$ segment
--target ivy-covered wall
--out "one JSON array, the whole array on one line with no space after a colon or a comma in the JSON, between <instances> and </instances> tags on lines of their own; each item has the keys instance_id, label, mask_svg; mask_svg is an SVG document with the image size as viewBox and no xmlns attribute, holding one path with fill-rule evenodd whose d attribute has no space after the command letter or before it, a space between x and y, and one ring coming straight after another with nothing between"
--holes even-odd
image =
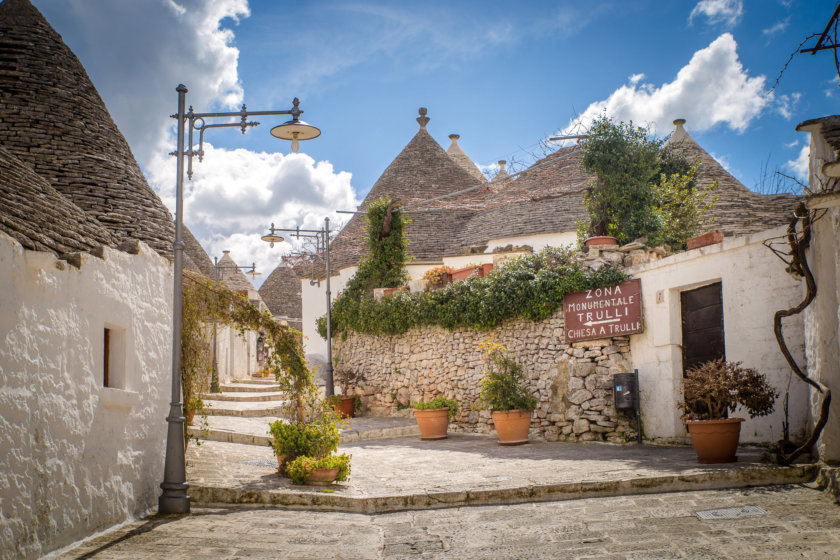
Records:
<instances>
[{"instance_id":1,"label":"ivy-covered wall","mask_svg":"<svg viewBox=\"0 0 840 560\"><path fill-rule=\"evenodd\" d=\"M559 310L538 323L527 319L512 319L486 332L469 329L446 330L435 326L418 328L401 335L379 336L352 333L334 340L334 356L336 360L336 382L345 393L361 395L367 414L382 416L395 413L409 404L441 395L459 400L461 408L450 427L451 431L488 433L493 429L489 411L476 411L471 408L478 396L485 365L479 344L492 339L506 346L523 366L538 404L532 419L532 434L550 440L622 442L635 439L635 421L613 407L612 374L630 369L629 336L569 344L565 342L563 312Z\"/></svg>"}]
</instances>

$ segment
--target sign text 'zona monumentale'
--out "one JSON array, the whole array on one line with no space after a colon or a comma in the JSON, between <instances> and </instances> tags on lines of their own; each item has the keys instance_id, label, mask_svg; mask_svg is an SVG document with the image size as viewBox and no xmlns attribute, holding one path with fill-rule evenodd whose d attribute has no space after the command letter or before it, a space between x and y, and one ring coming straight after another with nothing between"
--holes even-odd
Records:
<instances>
[{"instance_id":1,"label":"sign text 'zona monumentale'","mask_svg":"<svg viewBox=\"0 0 840 560\"><path fill-rule=\"evenodd\" d=\"M633 279L616 286L599 288L567 294L564 299L565 333L567 342L573 342L642 332L641 279Z\"/></svg>"}]
</instances>

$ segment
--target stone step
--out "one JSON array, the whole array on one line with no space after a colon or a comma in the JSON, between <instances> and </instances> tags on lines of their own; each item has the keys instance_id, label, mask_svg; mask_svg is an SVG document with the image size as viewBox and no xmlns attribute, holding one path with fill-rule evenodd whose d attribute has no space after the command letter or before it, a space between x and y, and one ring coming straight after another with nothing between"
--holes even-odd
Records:
<instances>
[{"instance_id":1,"label":"stone step","mask_svg":"<svg viewBox=\"0 0 840 560\"><path fill-rule=\"evenodd\" d=\"M207 400L222 401L245 402L250 402L281 401L285 400L285 393L279 392L270 392L266 391L258 392L246 392L233 391L225 393L210 393L202 394L202 399Z\"/></svg>"},{"instance_id":2,"label":"stone step","mask_svg":"<svg viewBox=\"0 0 840 560\"><path fill-rule=\"evenodd\" d=\"M252 377L237 379L233 379L232 382L238 384L243 383L247 384L268 385L276 385L276 379L272 376L270 377Z\"/></svg>"},{"instance_id":3,"label":"stone step","mask_svg":"<svg viewBox=\"0 0 840 560\"><path fill-rule=\"evenodd\" d=\"M276 383L270 384L259 384L248 382L236 382L236 384L228 384L220 386L222 393L239 392L276 392L281 388Z\"/></svg>"},{"instance_id":4,"label":"stone step","mask_svg":"<svg viewBox=\"0 0 840 560\"><path fill-rule=\"evenodd\" d=\"M277 416L282 413L282 401L278 400L258 402L246 402L211 400L204 399L205 409L205 413L208 417L217 416L252 417Z\"/></svg>"}]
</instances>

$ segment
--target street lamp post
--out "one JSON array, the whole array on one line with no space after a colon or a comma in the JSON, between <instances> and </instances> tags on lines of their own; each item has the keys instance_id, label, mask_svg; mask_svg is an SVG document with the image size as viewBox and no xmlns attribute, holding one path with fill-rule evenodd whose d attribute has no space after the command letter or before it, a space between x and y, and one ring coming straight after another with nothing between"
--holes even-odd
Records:
<instances>
[{"instance_id":1,"label":"street lamp post","mask_svg":"<svg viewBox=\"0 0 840 560\"><path fill-rule=\"evenodd\" d=\"M171 154L177 157L176 174L176 198L175 239L173 245L174 267L172 370L170 411L167 417L168 426L164 472L164 479L161 484L162 494L159 498L159 514L185 514L190 512L190 499L187 493L189 485L186 481L185 456L185 420L181 398L181 342L183 303L182 290L183 260L183 199L184 159L188 158L188 176L192 178L192 157L198 155L200 162L203 158L203 139L206 129L239 126L244 134L247 128L256 126L260 123L246 120L251 116L292 115L292 120L273 128L270 133L275 137L292 140L292 151L297 151L298 141L314 138L320 135L320 130L300 120L299 100L295 97L292 110L248 112L244 104L239 112L217 113L194 113L192 107L185 111L187 87L180 83L176 89L178 93L178 113L171 116L177 120L177 150ZM240 121L206 125L207 120L216 118L227 119L239 117ZM194 149L193 136L195 130L199 131L199 150ZM185 137L188 125L189 143L185 150Z\"/></svg>"},{"instance_id":2,"label":"street lamp post","mask_svg":"<svg viewBox=\"0 0 840 560\"><path fill-rule=\"evenodd\" d=\"M211 393L221 393L218 374L217 347L217 322L214 315L213 322L213 334L212 347L213 369L211 379ZM237 265L231 265L219 264L217 257L214 257L214 281L220 282L220 270L229 270L240 271L244 273L252 275L253 278L261 273L256 272L255 263L248 267L241 267Z\"/></svg>"},{"instance_id":3,"label":"street lamp post","mask_svg":"<svg viewBox=\"0 0 840 560\"><path fill-rule=\"evenodd\" d=\"M302 238L314 238L316 242L315 257L323 256L325 262L326 280L326 302L327 358L325 369L325 396L332 396L334 392L334 379L332 359L331 328L330 253L330 219L326 217L323 228L319 230L302 229L298 227L293 229L285 228L275 228L272 222L269 233L260 238L264 241L269 242L273 248L274 242L280 242L285 239L276 233L281 232L288 232L298 239ZM313 278L310 282L310 286L316 284L320 285L320 281L314 281L314 260L313 263Z\"/></svg>"}]
</instances>

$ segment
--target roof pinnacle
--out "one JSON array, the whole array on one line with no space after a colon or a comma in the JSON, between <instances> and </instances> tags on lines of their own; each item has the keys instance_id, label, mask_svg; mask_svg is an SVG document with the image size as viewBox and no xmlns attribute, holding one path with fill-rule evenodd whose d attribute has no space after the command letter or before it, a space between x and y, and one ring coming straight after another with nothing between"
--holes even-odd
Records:
<instances>
[{"instance_id":1,"label":"roof pinnacle","mask_svg":"<svg viewBox=\"0 0 840 560\"><path fill-rule=\"evenodd\" d=\"M427 112L427 108L421 107L418 111L421 116L416 119L419 124L421 129L425 129L427 124L430 119L426 116Z\"/></svg>"}]
</instances>

